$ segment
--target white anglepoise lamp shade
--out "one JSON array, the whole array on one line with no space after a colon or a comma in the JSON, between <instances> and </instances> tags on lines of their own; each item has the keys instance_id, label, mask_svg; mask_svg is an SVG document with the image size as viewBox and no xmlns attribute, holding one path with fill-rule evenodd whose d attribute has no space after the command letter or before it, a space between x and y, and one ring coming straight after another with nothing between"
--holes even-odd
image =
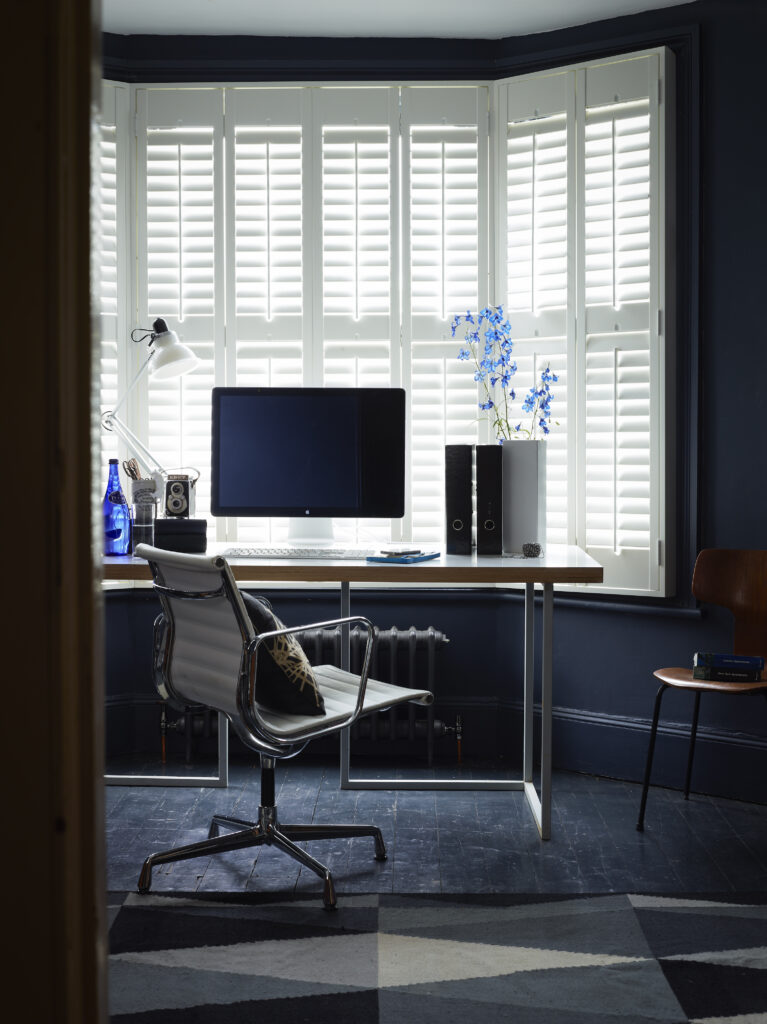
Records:
<instances>
[{"instance_id":1,"label":"white anglepoise lamp shade","mask_svg":"<svg viewBox=\"0 0 767 1024\"><path fill-rule=\"evenodd\" d=\"M199 362L198 358L189 347L181 343L177 335L174 331L169 330L154 336L153 341L154 354L150 363L150 370L153 377L157 379L166 379L184 374L196 368Z\"/></svg>"}]
</instances>

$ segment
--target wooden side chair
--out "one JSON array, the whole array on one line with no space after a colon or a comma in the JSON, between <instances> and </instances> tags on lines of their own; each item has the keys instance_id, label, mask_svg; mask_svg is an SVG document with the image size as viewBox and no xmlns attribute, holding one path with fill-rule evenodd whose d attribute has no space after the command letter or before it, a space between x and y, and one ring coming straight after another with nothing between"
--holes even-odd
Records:
<instances>
[{"instance_id":1,"label":"wooden side chair","mask_svg":"<svg viewBox=\"0 0 767 1024\"><path fill-rule=\"evenodd\" d=\"M733 653L767 657L767 550L704 549L699 554L695 564L692 583L692 594L700 601L730 609L734 618ZM653 673L661 683L656 696L637 829L643 831L646 805L661 705L664 693L670 687L691 691L695 693L684 795L688 800L697 729L701 694L707 692L740 695L759 693L767 694L767 679L764 672L760 682L737 682L695 679L690 668L660 668Z\"/></svg>"}]
</instances>

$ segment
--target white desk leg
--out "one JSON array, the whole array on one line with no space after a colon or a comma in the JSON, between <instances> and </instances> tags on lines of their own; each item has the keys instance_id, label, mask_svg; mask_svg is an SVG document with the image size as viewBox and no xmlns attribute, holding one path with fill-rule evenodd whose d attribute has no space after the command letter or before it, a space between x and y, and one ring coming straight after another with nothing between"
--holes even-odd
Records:
<instances>
[{"instance_id":1,"label":"white desk leg","mask_svg":"<svg viewBox=\"0 0 767 1024\"><path fill-rule=\"evenodd\" d=\"M535 661L534 638L534 584L530 582L525 584L524 621L524 655L523 678L523 779L526 784L532 785L533 781L534 695L534 667Z\"/></svg>"},{"instance_id":2,"label":"white desk leg","mask_svg":"<svg viewBox=\"0 0 767 1024\"><path fill-rule=\"evenodd\" d=\"M342 729L339 735L340 745L340 789L350 789L350 728ZM341 668L348 671L350 666L349 624L342 627L341 655ZM350 616L350 583L346 581L341 581L341 604L340 617L344 618Z\"/></svg>"},{"instance_id":3,"label":"white desk leg","mask_svg":"<svg viewBox=\"0 0 767 1024\"><path fill-rule=\"evenodd\" d=\"M545 583L543 589L542 668L541 720L541 812L540 833L542 839L549 839L551 835L551 785L552 763L552 673L553 651L553 584Z\"/></svg>"}]
</instances>

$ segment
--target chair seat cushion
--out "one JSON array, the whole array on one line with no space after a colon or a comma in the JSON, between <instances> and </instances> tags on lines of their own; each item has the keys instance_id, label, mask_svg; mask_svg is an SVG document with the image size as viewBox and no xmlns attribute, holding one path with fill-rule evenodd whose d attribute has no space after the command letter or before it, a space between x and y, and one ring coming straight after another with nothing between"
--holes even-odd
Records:
<instances>
[{"instance_id":1,"label":"chair seat cushion","mask_svg":"<svg viewBox=\"0 0 767 1024\"><path fill-rule=\"evenodd\" d=\"M332 665L319 665L314 667L314 672L324 699L327 718L320 724L316 719L275 713L260 708L261 714L270 731L281 737L301 739L301 735L316 729L319 724L322 728L346 721L355 708L360 682L359 676ZM428 691L406 688L368 677L362 713L384 710L396 704L411 701L423 705L433 704L433 694Z\"/></svg>"},{"instance_id":2,"label":"chair seat cushion","mask_svg":"<svg viewBox=\"0 0 767 1024\"><path fill-rule=\"evenodd\" d=\"M265 708L290 715L316 716L325 714L325 705L311 665L302 648L293 635L289 634L265 640L266 656L260 648L256 672L256 693L258 703ZM274 614L266 600L241 591L241 596L256 634L285 629L284 625Z\"/></svg>"}]
</instances>

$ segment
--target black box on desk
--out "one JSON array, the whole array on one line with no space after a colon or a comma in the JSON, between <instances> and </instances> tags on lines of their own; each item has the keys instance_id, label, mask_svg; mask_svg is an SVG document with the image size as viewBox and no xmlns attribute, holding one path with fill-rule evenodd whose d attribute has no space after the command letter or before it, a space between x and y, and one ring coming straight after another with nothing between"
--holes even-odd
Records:
<instances>
[{"instance_id":1,"label":"black box on desk","mask_svg":"<svg viewBox=\"0 0 767 1024\"><path fill-rule=\"evenodd\" d=\"M502 539L502 509L503 505L502 470L502 446L495 444L477 444L476 449L476 544L477 554L490 555L501 555L503 550Z\"/></svg>"},{"instance_id":2,"label":"black box on desk","mask_svg":"<svg viewBox=\"0 0 767 1024\"><path fill-rule=\"evenodd\" d=\"M207 521L200 519L172 518L159 518L155 521L154 530L154 546L161 549L185 553L205 553L207 545Z\"/></svg>"},{"instance_id":3,"label":"black box on desk","mask_svg":"<svg viewBox=\"0 0 767 1024\"><path fill-rule=\"evenodd\" d=\"M445 448L445 503L446 525L446 552L450 554L472 554L472 517L473 507L472 484L472 465L473 447L469 444L447 444Z\"/></svg>"}]
</instances>

